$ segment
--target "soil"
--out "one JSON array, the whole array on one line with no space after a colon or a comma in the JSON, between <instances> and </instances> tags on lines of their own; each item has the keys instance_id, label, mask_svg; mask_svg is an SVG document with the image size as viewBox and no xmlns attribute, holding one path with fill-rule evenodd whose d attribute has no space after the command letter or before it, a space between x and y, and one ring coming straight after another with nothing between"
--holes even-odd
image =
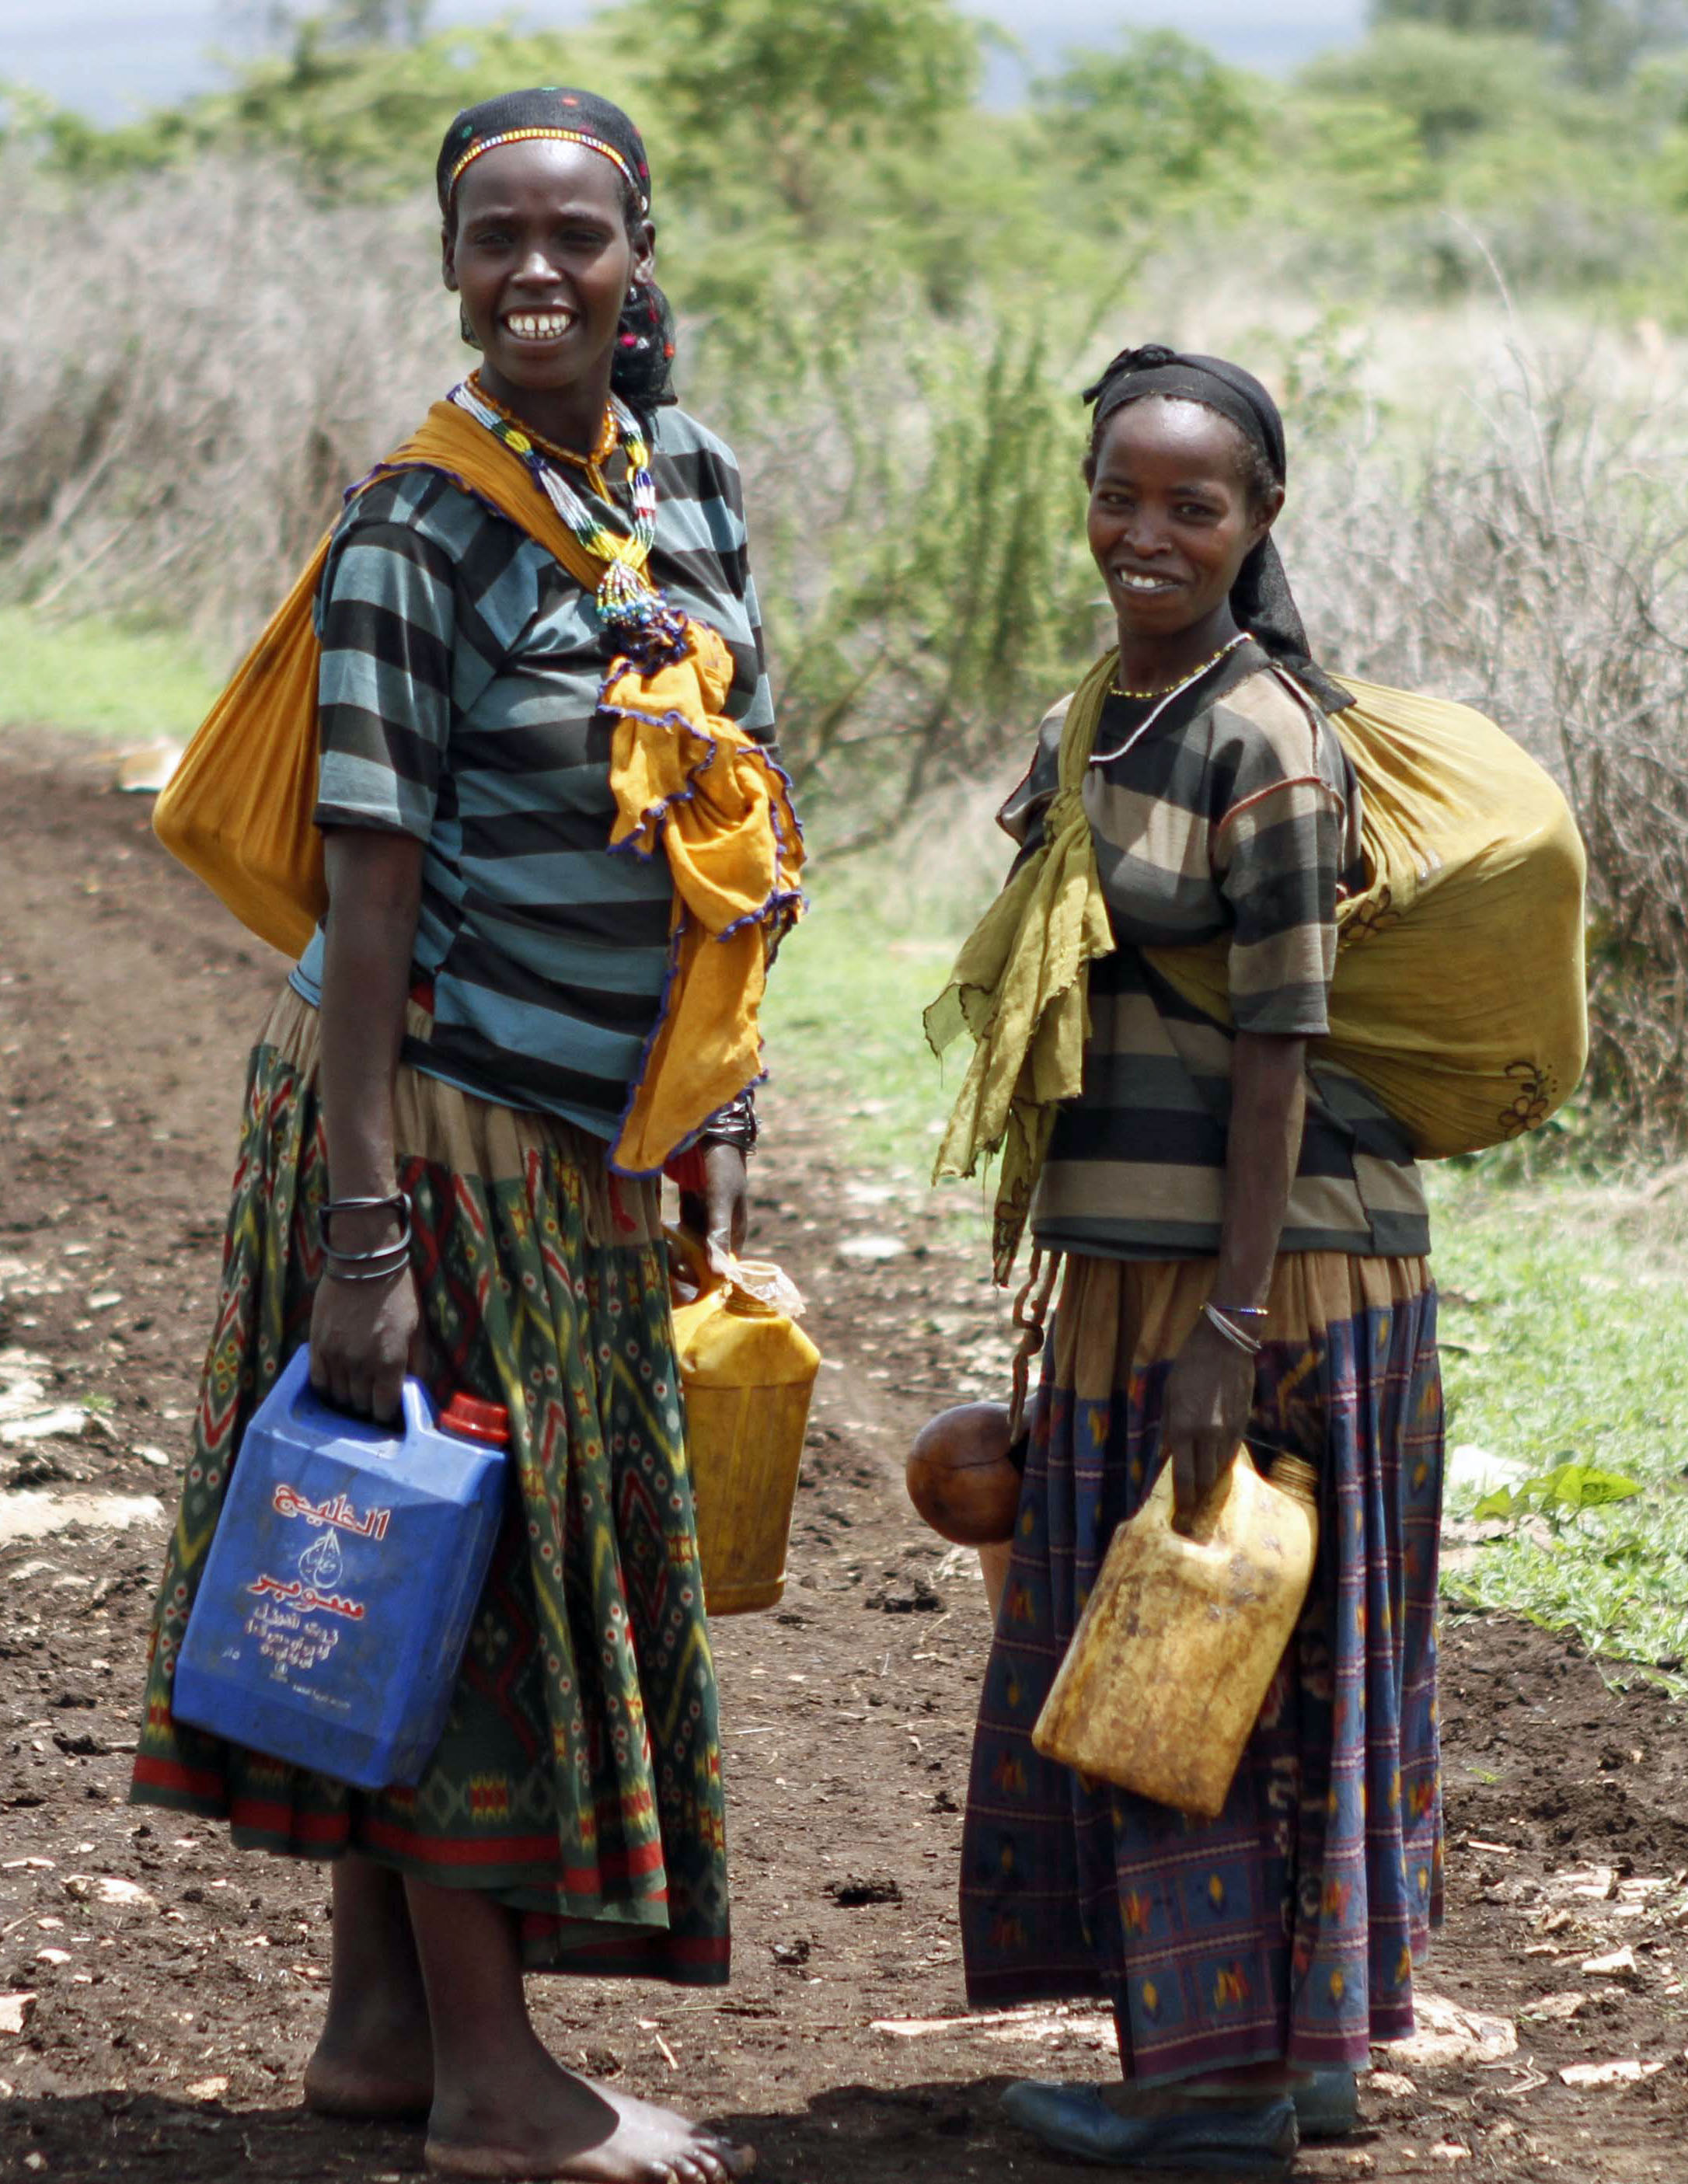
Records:
<instances>
[{"instance_id":1,"label":"soil","mask_svg":"<svg viewBox=\"0 0 1688 2184\"><path fill-rule=\"evenodd\" d=\"M111 792L109 760L61 742L10 735L0 761L0 1397L34 1377L41 1405L86 1412L86 1429L0 1445L0 1533L86 1496L70 1527L0 1543L0 2177L406 2177L421 2170L416 2133L320 2123L298 2107L298 2076L321 2016L329 1941L323 1869L234 1855L219 1830L125 1805L146 1620L209 1315L245 1047L281 971L152 841L146 800ZM921 1527L901 1491L902 1453L930 1411L1003 1385L1006 1314L967 1251L924 1224L916 1184L849 1172L824 1116L770 1097L754 1250L782 1261L811 1295L810 1326L826 1352L781 1609L717 1625L733 1844L736 1977L719 1997L617 1983L533 1982L541 2026L563 2058L647 2096L677 2102L755 2142L772 2184L1072 2176L999 2118L997 2095L1017 2075L1106 2078L1111 2036L1092 2006L964 2022L954 1889L971 1728L988 1629L977 1566ZM1569 1642L1514 1620L1448 1617L1443 1651L1450 1910L1423 1989L1496 2020L1495 2053L1379 2050L1356 2138L1301 2154L1306 2177L1680 2180L1688 2122L1688 1724L1657 1690L1614 1691ZM1624 2064L1607 2083L1566 2082L1567 2067Z\"/></svg>"}]
</instances>

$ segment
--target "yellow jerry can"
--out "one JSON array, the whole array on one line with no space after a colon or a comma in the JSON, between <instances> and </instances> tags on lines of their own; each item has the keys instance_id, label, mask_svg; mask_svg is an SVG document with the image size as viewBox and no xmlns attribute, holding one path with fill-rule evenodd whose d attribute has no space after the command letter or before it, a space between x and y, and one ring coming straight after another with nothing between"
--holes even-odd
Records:
<instances>
[{"instance_id":1,"label":"yellow jerry can","mask_svg":"<svg viewBox=\"0 0 1688 2184\"><path fill-rule=\"evenodd\" d=\"M1172 1463L1166 1463L1142 1507L1117 1529L1033 1732L1033 1745L1045 1756L1195 1817L1215 1818L1223 1807L1243 1752L1311 1587L1318 1542L1317 1472L1300 1459L1280 1455L1268 1479L1258 1473L1244 1449L1195 1513L1189 1535L1174 1528Z\"/></svg>"},{"instance_id":2,"label":"yellow jerry can","mask_svg":"<svg viewBox=\"0 0 1688 2184\"><path fill-rule=\"evenodd\" d=\"M784 1591L788 1539L808 1415L821 1354L783 1306L801 1301L779 1268L764 1262L737 1261L725 1277L711 1270L700 1242L685 1231L666 1232L677 1278L673 1321L686 1407L687 1436L705 1606L711 1617L762 1610L777 1604Z\"/></svg>"}]
</instances>

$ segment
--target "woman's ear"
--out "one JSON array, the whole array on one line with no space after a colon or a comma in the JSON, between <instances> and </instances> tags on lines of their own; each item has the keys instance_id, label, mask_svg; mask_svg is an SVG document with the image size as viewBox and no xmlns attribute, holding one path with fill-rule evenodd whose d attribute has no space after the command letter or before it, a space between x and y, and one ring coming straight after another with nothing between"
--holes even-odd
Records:
<instances>
[{"instance_id":1,"label":"woman's ear","mask_svg":"<svg viewBox=\"0 0 1688 2184\"><path fill-rule=\"evenodd\" d=\"M653 221L643 220L634 247L632 276L635 281L644 281L653 277L655 265L656 228Z\"/></svg>"},{"instance_id":2,"label":"woman's ear","mask_svg":"<svg viewBox=\"0 0 1688 2184\"><path fill-rule=\"evenodd\" d=\"M1280 485L1274 485L1270 493L1256 504L1253 512L1249 550L1252 551L1268 535L1285 504L1285 488Z\"/></svg>"},{"instance_id":3,"label":"woman's ear","mask_svg":"<svg viewBox=\"0 0 1688 2184\"><path fill-rule=\"evenodd\" d=\"M454 236L451 228L443 223L441 232L442 256L442 276L444 287L450 292L458 292L459 284L454 268Z\"/></svg>"}]
</instances>

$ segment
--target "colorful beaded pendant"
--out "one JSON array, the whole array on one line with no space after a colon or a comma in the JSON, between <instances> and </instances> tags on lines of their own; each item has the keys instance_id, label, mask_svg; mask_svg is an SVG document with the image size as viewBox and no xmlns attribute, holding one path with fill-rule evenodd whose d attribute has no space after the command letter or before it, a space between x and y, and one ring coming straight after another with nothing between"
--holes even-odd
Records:
<instances>
[{"instance_id":1,"label":"colorful beaded pendant","mask_svg":"<svg viewBox=\"0 0 1688 2184\"><path fill-rule=\"evenodd\" d=\"M594 596L597 611L620 643L643 661L673 658L684 650L687 620L650 582L646 570L655 533L656 494L643 431L632 412L612 393L600 450L582 466L597 490L589 500L582 497L554 458L509 414L486 398L471 379L460 383L449 397L521 460L568 528L588 552L607 565ZM607 454L610 427L626 455L633 506L632 533L610 527L626 521L602 484L601 461Z\"/></svg>"}]
</instances>

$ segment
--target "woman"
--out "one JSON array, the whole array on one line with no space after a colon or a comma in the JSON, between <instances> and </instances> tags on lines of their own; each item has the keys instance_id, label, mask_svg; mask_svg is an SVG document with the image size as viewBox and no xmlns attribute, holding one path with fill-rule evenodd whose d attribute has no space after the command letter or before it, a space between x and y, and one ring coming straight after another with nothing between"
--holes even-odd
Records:
<instances>
[{"instance_id":1,"label":"woman","mask_svg":"<svg viewBox=\"0 0 1688 2184\"><path fill-rule=\"evenodd\" d=\"M1004 900L969 944L940 1016L990 1017L944 1156L956 1171L1006 1135L999 1273L1028 1212L1036 1245L1066 1258L974 1751L961 1895L969 1996L978 2004L1102 1993L1114 2003L1124 2087L1015 2086L1010 2111L1049 2143L1122 2165L1284 2166L1295 2151L1297 2105L1337 2122L1371 2044L1411 2031L1412 1966L1440 1912L1434 1616L1443 1429L1424 1202L1405 1135L1368 1090L1320 1059L1340 899L1362 884L1357 785L1326 715L1348 701L1313 664L1269 533L1285 499L1283 425L1264 387L1233 365L1151 348L1120 356L1093 390L1088 536L1117 621L1117 648L1044 724L1033 769L1002 816L1025 850ZM1113 1533L1170 1462L1184 1522L1246 1440L1262 1462L1288 1450L1319 1468L1323 1538L1314 1587L1219 1819L1203 1824L1041 1759L1030 1735ZM1231 1022L1220 1024L1181 999L1165 950L1228 949Z\"/></svg>"},{"instance_id":2,"label":"woman","mask_svg":"<svg viewBox=\"0 0 1688 2184\"><path fill-rule=\"evenodd\" d=\"M537 482L604 573L595 593L444 459L393 463L356 493L328 552L319 592L320 794L331 911L260 1035L249 1082L218 1319L154 1648L136 1798L227 1819L237 1844L333 1861L333 1962L326 2028L305 2075L311 2105L334 2114L429 2114L426 2158L434 2169L476 2176L569 2176L598 2184L724 2184L747 2157L677 2116L587 2083L551 2059L529 2023L523 1968L720 1984L729 1968L723 1811L716 1689L698 1570L657 1195L659 1178L624 1154L630 1119L669 1068L681 960L670 950L678 850L660 825L707 826L695 779L645 801L652 772L628 773L672 744L671 716L639 709L637 664L671 680L715 645L721 702L699 751L772 730L755 593L731 452L673 405L666 305L653 282L649 176L638 131L617 107L572 91L511 94L459 115L439 160L444 285L460 299L464 337L482 353L447 415L475 476L503 465ZM405 1373L509 1408L514 1492L444 1736L420 1784L374 1796L195 1733L170 1713L172 1669L242 1431L288 1355L309 1336L312 1379L336 1402L384 1420L395 1416ZM748 1101L716 1115L691 1178L712 1234L735 1242L744 1226ZM777 934L790 898L770 895L748 920L759 984L762 938ZM755 869L778 869L765 805ZM752 742L735 779L777 773Z\"/></svg>"}]
</instances>

